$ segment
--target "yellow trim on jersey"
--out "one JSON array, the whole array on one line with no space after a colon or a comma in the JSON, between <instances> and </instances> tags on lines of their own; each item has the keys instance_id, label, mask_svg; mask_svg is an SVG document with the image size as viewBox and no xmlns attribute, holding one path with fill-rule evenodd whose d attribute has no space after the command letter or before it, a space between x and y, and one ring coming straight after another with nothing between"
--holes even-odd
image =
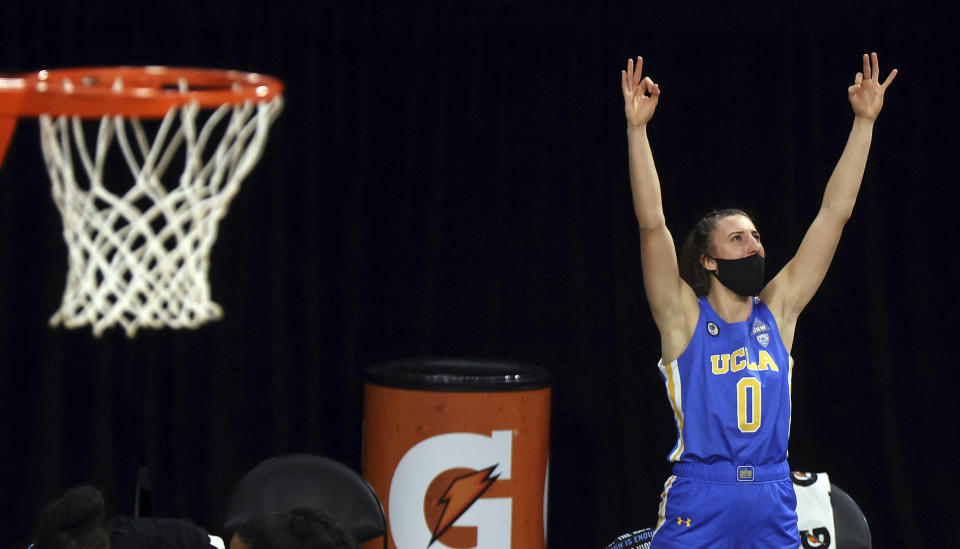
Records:
<instances>
[{"instance_id":1,"label":"yellow trim on jersey","mask_svg":"<svg viewBox=\"0 0 960 549\"><path fill-rule=\"evenodd\" d=\"M788 431L788 439L791 432L792 426L792 376L794 364L794 360L792 356L789 356L788 377L788 386L789 408ZM789 457L789 450L787 454Z\"/></svg>"},{"instance_id":2,"label":"yellow trim on jersey","mask_svg":"<svg viewBox=\"0 0 960 549\"><path fill-rule=\"evenodd\" d=\"M669 491L677 477L672 475L671 475L664 484L664 488L661 495L661 499L658 512L658 520L654 532L654 537L657 532L665 521L665 513Z\"/></svg>"},{"instance_id":3,"label":"yellow trim on jersey","mask_svg":"<svg viewBox=\"0 0 960 549\"><path fill-rule=\"evenodd\" d=\"M665 383L669 401L671 405L674 415L678 433L678 440L674 449L668 457L668 461L673 462L678 461L684 450L683 436L684 418L682 404L682 390L678 367L677 359L665 365L661 359L658 365L665 378Z\"/></svg>"}]
</instances>

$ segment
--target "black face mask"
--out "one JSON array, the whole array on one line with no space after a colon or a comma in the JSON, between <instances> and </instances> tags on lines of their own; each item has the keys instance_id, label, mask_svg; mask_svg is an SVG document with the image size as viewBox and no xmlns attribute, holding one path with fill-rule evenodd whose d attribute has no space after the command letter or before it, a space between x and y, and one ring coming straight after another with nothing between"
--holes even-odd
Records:
<instances>
[{"instance_id":1,"label":"black face mask","mask_svg":"<svg viewBox=\"0 0 960 549\"><path fill-rule=\"evenodd\" d=\"M763 287L765 259L759 254L753 254L743 258L731 260L712 258L717 262L718 270L712 272L721 283L736 294L747 297L756 296Z\"/></svg>"}]
</instances>

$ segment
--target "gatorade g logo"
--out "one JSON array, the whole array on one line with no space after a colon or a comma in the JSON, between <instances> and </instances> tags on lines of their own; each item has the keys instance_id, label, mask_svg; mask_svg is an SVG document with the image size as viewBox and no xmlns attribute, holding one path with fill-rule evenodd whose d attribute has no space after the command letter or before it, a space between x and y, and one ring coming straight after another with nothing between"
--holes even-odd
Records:
<instances>
[{"instance_id":1,"label":"gatorade g logo","mask_svg":"<svg viewBox=\"0 0 960 549\"><path fill-rule=\"evenodd\" d=\"M794 471L790 473L793 483L802 487L807 487L815 484L818 479L818 475L815 473L811 473Z\"/></svg>"},{"instance_id":2,"label":"gatorade g logo","mask_svg":"<svg viewBox=\"0 0 960 549\"><path fill-rule=\"evenodd\" d=\"M492 431L490 436L471 433L447 433L426 439L413 446L403 457L395 468L389 491L388 512L392 537L397 549L508 549L511 545L512 499L508 497L482 497L497 482L510 479L513 431Z\"/></svg>"},{"instance_id":3,"label":"gatorade g logo","mask_svg":"<svg viewBox=\"0 0 960 549\"><path fill-rule=\"evenodd\" d=\"M815 528L809 531L805 530L800 530L802 547L807 549L814 548L827 548L831 546L831 538L828 530L824 527L820 528Z\"/></svg>"},{"instance_id":4,"label":"gatorade g logo","mask_svg":"<svg viewBox=\"0 0 960 549\"><path fill-rule=\"evenodd\" d=\"M433 535L430 542L432 544L445 533L449 530L456 520L472 506L496 480L500 475L490 476L496 468L496 464L484 470L465 474L455 478L447 484L445 479L441 481L440 485L448 485L443 494L437 501L437 505L442 506L442 511L433 529ZM427 502L434 501L431 491L428 487ZM436 478L440 480L443 475ZM431 486L437 484L436 480Z\"/></svg>"}]
</instances>

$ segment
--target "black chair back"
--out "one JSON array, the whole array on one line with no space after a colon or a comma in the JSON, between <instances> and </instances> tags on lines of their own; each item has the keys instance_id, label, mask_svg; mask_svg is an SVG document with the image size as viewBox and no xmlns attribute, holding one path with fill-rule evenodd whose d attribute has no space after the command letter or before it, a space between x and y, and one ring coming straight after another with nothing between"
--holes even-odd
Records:
<instances>
[{"instance_id":1,"label":"black chair back","mask_svg":"<svg viewBox=\"0 0 960 549\"><path fill-rule=\"evenodd\" d=\"M236 484L229 500L224 519L224 536L228 541L239 526L252 517L274 512L281 512L302 506L316 508L332 516L361 543L383 535L386 547L386 521L381 503L370 485L361 475L335 460L312 454L289 454L273 457L259 464L243 476Z\"/></svg>"},{"instance_id":2,"label":"black chair back","mask_svg":"<svg viewBox=\"0 0 960 549\"><path fill-rule=\"evenodd\" d=\"M834 515L834 522L837 539L836 546L840 549L872 549L872 541L869 527L866 519L861 509L849 495L831 482L831 503Z\"/></svg>"}]
</instances>

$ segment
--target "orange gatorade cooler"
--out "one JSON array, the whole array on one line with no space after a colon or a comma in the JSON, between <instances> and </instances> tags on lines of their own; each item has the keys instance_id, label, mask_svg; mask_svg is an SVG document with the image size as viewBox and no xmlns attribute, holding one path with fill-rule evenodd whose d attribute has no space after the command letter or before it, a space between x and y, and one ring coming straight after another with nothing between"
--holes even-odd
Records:
<instances>
[{"instance_id":1,"label":"orange gatorade cooler","mask_svg":"<svg viewBox=\"0 0 960 549\"><path fill-rule=\"evenodd\" d=\"M388 522L388 544L391 549L544 549L546 544L550 411L550 380L547 371L531 365L502 362L436 359L396 361L368 367L365 387L363 473L381 499ZM365 549L383 547L382 539L366 543Z\"/></svg>"}]
</instances>

